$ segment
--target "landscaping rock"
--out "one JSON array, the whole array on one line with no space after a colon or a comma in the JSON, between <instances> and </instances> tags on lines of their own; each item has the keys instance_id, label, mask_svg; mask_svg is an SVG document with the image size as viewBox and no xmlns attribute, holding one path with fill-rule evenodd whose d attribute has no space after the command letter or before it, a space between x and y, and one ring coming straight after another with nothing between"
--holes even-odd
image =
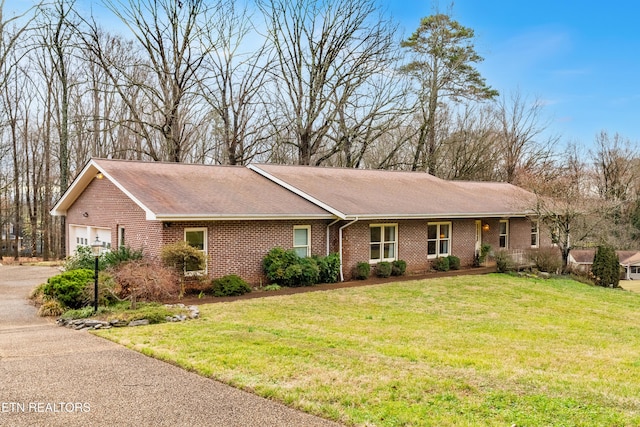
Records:
<instances>
[{"instance_id":1,"label":"landscaping rock","mask_svg":"<svg viewBox=\"0 0 640 427\"><path fill-rule=\"evenodd\" d=\"M148 325L149 324L149 320L147 319L139 319L141 320L136 320L129 322L128 326L131 327L137 326Z\"/></svg>"},{"instance_id":2,"label":"landscaping rock","mask_svg":"<svg viewBox=\"0 0 640 427\"><path fill-rule=\"evenodd\" d=\"M127 322L127 321L115 319L108 322L94 319L65 319L59 318L56 322L59 326L63 326L77 330L86 330L109 329L113 327L136 326L146 325L150 324L149 319L143 319ZM168 322L181 322L190 319L195 319L199 317L199 309L197 306L193 305L187 307L183 304L167 304L166 308L178 308L188 310L190 314L178 314L171 316L166 316L165 320Z\"/></svg>"}]
</instances>

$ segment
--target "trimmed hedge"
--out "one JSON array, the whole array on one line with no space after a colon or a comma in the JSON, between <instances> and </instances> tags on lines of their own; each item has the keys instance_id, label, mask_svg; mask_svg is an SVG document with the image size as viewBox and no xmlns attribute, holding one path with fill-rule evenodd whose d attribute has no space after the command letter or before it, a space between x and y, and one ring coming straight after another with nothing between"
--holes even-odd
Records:
<instances>
[{"instance_id":1,"label":"trimmed hedge","mask_svg":"<svg viewBox=\"0 0 640 427\"><path fill-rule=\"evenodd\" d=\"M239 296L251 292L250 286L240 277L234 274L230 274L214 280L212 282L212 289L213 295L217 297L232 296Z\"/></svg>"}]
</instances>

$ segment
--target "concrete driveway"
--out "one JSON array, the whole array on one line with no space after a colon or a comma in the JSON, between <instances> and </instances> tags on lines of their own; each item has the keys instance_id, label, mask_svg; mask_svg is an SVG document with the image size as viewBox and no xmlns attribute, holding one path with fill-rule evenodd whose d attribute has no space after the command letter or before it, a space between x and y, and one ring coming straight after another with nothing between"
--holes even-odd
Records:
<instances>
[{"instance_id":1,"label":"concrete driveway","mask_svg":"<svg viewBox=\"0 0 640 427\"><path fill-rule=\"evenodd\" d=\"M82 331L76 331L56 326L53 320L36 317L36 309L25 300L32 288L59 271L49 267L0 266L0 426L278 426L338 426L333 423L236 389L140 354Z\"/></svg>"}]
</instances>

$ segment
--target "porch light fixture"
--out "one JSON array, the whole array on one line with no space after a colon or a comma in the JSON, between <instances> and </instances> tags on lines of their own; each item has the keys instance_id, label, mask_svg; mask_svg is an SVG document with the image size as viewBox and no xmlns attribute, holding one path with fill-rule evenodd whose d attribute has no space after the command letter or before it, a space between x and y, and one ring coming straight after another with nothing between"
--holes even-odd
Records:
<instances>
[{"instance_id":1,"label":"porch light fixture","mask_svg":"<svg viewBox=\"0 0 640 427\"><path fill-rule=\"evenodd\" d=\"M102 243L96 234L96 239L91 245L92 252L94 256L95 260L94 267L94 313L97 312L98 306L98 278L99 262L99 258L102 248Z\"/></svg>"},{"instance_id":2,"label":"porch light fixture","mask_svg":"<svg viewBox=\"0 0 640 427\"><path fill-rule=\"evenodd\" d=\"M482 230L486 232L490 230L490 227L488 223L484 223L482 227Z\"/></svg>"},{"instance_id":3,"label":"porch light fixture","mask_svg":"<svg viewBox=\"0 0 640 427\"><path fill-rule=\"evenodd\" d=\"M99 179L99 180L104 178L104 176L102 172L98 172L96 175L96 178Z\"/></svg>"}]
</instances>

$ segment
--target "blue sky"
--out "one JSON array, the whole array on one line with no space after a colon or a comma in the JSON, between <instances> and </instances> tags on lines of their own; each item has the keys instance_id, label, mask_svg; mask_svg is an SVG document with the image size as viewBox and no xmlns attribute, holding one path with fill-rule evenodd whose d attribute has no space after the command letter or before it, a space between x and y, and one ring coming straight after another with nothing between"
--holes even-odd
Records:
<instances>
[{"instance_id":1,"label":"blue sky","mask_svg":"<svg viewBox=\"0 0 640 427\"><path fill-rule=\"evenodd\" d=\"M633 0L605 1L549 0L456 0L453 6L453 18L476 31L476 50L486 59L478 67L489 85L506 95L517 90L524 96L543 101L545 119L550 121L548 132L552 135L558 135L563 143L573 142L590 147L599 131L605 130L611 135L617 133L635 143L640 143L640 128L638 114L640 110L640 24L640 7ZM418 27L420 19L433 13L432 0L379 0L392 16L399 21L406 37ZM100 12L100 1L76 0L85 9L97 9L105 26L118 25L117 19ZM30 0L7 0L4 11L23 10L34 2ZM450 1L439 1L440 11L447 11Z\"/></svg>"},{"instance_id":2,"label":"blue sky","mask_svg":"<svg viewBox=\"0 0 640 427\"><path fill-rule=\"evenodd\" d=\"M453 9L453 18L475 31L477 50L486 60L478 67L489 84L506 95L515 90L532 98L537 97L545 103L544 114L550 120L549 131L560 136L563 143L572 142L587 146L592 145L596 134L603 130L612 135L617 133L635 143L640 142L640 20L640 4L631 1L519 0L456 0ZM402 24L406 36L417 28L420 18L433 13L432 2L425 0L384 1L391 12ZM440 11L446 11L450 2L439 1Z\"/></svg>"}]
</instances>

